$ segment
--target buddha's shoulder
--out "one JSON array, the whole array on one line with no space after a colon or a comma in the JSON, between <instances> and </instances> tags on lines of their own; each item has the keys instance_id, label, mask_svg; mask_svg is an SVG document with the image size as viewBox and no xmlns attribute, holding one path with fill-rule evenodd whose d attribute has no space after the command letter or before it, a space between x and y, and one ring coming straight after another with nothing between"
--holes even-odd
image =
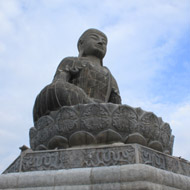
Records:
<instances>
[{"instance_id":1,"label":"buddha's shoulder","mask_svg":"<svg viewBox=\"0 0 190 190\"><path fill-rule=\"evenodd\" d=\"M67 63L75 61L79 58L76 57L66 57L63 59L62 60L60 63Z\"/></svg>"},{"instance_id":2,"label":"buddha's shoulder","mask_svg":"<svg viewBox=\"0 0 190 190\"><path fill-rule=\"evenodd\" d=\"M87 62L90 60L84 57L67 57L63 59L60 63L61 64L66 64L76 62L74 63L81 62Z\"/></svg>"}]
</instances>

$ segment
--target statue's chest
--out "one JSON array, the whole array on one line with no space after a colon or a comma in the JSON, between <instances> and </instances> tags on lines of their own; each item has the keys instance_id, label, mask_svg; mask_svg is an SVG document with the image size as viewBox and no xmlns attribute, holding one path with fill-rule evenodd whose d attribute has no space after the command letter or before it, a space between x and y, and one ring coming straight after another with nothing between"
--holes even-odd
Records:
<instances>
[{"instance_id":1,"label":"statue's chest","mask_svg":"<svg viewBox=\"0 0 190 190\"><path fill-rule=\"evenodd\" d=\"M99 99L103 101L104 101L107 94L109 84L110 76L109 72L106 68L102 67L97 67L92 64L88 64L83 64L80 68L80 72L73 78L72 83L78 86L84 90L87 94L88 96Z\"/></svg>"}]
</instances>

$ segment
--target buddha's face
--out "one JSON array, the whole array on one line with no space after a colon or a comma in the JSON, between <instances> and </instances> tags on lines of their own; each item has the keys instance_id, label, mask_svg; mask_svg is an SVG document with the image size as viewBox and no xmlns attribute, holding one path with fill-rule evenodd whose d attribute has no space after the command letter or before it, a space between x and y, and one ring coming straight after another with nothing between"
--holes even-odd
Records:
<instances>
[{"instance_id":1,"label":"buddha's face","mask_svg":"<svg viewBox=\"0 0 190 190\"><path fill-rule=\"evenodd\" d=\"M105 35L100 33L94 32L90 32L84 39L82 43L81 44L81 49L83 52L83 56L90 56L88 55L99 57L97 58L103 59L104 55L105 56L107 48L107 39Z\"/></svg>"}]
</instances>

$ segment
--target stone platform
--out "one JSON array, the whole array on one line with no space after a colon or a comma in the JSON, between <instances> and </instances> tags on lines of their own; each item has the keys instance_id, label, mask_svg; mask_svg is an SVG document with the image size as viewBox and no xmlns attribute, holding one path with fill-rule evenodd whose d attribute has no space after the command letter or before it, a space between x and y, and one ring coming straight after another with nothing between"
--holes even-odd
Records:
<instances>
[{"instance_id":1,"label":"stone platform","mask_svg":"<svg viewBox=\"0 0 190 190\"><path fill-rule=\"evenodd\" d=\"M46 171L39 171L19 173L4 174L0 176L0 189L12 190L16 190L20 189L25 190L190 190L190 177L185 176L166 171L142 164L130 164L126 165L99 167L81 168Z\"/></svg>"},{"instance_id":2,"label":"stone platform","mask_svg":"<svg viewBox=\"0 0 190 190\"><path fill-rule=\"evenodd\" d=\"M142 164L149 165L161 169L175 173L185 175L190 177L190 163L182 159L162 153L141 145L135 144L123 144L119 143L121 144L104 145L84 147L79 147L57 150L35 151L28 149L21 154L4 172L4 174L8 173L27 172L32 171L55 170L65 169L82 168L88 168L108 166L115 166L137 164Z\"/></svg>"},{"instance_id":3,"label":"stone platform","mask_svg":"<svg viewBox=\"0 0 190 190\"><path fill-rule=\"evenodd\" d=\"M141 145L135 144L119 144L105 145L86 147L76 147L59 150L33 151L29 149L21 153L21 154L4 172L0 177L0 189L15 190L19 189L26 190L190 190L190 163L182 159L162 153Z\"/></svg>"}]
</instances>

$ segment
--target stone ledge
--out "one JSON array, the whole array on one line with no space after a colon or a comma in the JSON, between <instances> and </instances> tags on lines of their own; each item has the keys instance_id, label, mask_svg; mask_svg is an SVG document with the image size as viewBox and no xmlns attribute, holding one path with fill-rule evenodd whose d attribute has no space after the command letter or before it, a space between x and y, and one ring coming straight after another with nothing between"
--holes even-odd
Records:
<instances>
[{"instance_id":1,"label":"stone ledge","mask_svg":"<svg viewBox=\"0 0 190 190\"><path fill-rule=\"evenodd\" d=\"M21 172L51 170L69 169L76 168L89 168L94 167L113 166L133 164L139 164L139 163L152 166L161 169L173 172L174 173L190 176L190 163L182 159L172 156L167 155L149 148L136 144L114 144L110 145L106 145L85 147L79 147L57 150L37 151L33 151L29 149L21 153L21 154L3 173L12 173Z\"/></svg>"},{"instance_id":2,"label":"stone ledge","mask_svg":"<svg viewBox=\"0 0 190 190\"><path fill-rule=\"evenodd\" d=\"M78 147L66 149L58 150L37 151L33 151L29 149L21 153L21 155L2 173L8 173L25 172L32 171L55 170L65 169L80 168L88 168L93 167L112 166L133 164L137 164L139 163L152 166L161 169L184 175L190 176L190 163L182 159L172 156L167 155L149 148L136 144L113 144L111 145L107 145L84 147Z\"/></svg>"},{"instance_id":3,"label":"stone ledge","mask_svg":"<svg viewBox=\"0 0 190 190\"><path fill-rule=\"evenodd\" d=\"M0 185L1 189L5 189L9 190L13 189L34 190L32 189L39 190L48 189L61 190L70 190L68 189L77 190L127 190L144 190L142 189L151 190L190 190L190 177L188 177L159 169L147 165L141 164L129 164L131 165L114 166L104 167L84 168L80 168L64 170L40 171L20 173L8 174L2 174L0 177Z\"/></svg>"}]
</instances>

